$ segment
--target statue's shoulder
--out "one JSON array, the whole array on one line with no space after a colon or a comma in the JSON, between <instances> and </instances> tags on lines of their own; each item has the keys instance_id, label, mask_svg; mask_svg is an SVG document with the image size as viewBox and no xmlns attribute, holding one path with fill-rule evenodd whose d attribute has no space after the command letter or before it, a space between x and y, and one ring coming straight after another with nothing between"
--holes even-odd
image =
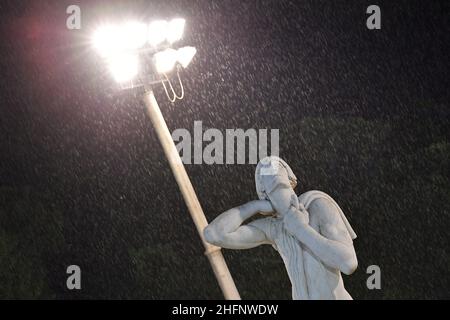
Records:
<instances>
[{"instance_id":1,"label":"statue's shoulder","mask_svg":"<svg viewBox=\"0 0 450 320\"><path fill-rule=\"evenodd\" d=\"M302 203L307 210L315 201L320 200L326 202L328 202L323 205L319 205L315 210L310 210L309 213L316 217L324 223L327 223L331 221L338 223L340 223L335 221L341 220L349 233L351 238L354 239L356 238L356 234L349 223L342 210L335 200L329 195L324 192L316 190L312 190L299 195L299 202Z\"/></svg>"},{"instance_id":2,"label":"statue's shoulder","mask_svg":"<svg viewBox=\"0 0 450 320\"><path fill-rule=\"evenodd\" d=\"M321 221L325 221L329 220L333 216L338 215L339 208L333 198L324 192L316 190L312 190L299 195L299 202L309 211L310 217L314 220Z\"/></svg>"},{"instance_id":3,"label":"statue's shoulder","mask_svg":"<svg viewBox=\"0 0 450 320\"><path fill-rule=\"evenodd\" d=\"M334 201L331 196L330 196L326 193L322 191L316 190L311 190L301 194L298 198L300 203L302 203L306 209L316 200L321 199L327 200L333 202L335 202Z\"/></svg>"}]
</instances>

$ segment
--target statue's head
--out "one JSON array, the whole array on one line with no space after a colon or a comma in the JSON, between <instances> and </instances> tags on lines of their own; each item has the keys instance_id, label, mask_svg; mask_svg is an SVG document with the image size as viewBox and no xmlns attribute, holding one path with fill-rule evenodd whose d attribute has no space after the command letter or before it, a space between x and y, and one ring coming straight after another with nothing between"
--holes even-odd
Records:
<instances>
[{"instance_id":1,"label":"statue's head","mask_svg":"<svg viewBox=\"0 0 450 320\"><path fill-rule=\"evenodd\" d=\"M283 215L294 201L294 205L298 206L298 202L297 197L293 189L297 186L297 179L293 172L287 163L280 158L275 156L271 156L260 160L256 168L255 179L256 189L259 199L269 200L278 214Z\"/></svg>"}]
</instances>

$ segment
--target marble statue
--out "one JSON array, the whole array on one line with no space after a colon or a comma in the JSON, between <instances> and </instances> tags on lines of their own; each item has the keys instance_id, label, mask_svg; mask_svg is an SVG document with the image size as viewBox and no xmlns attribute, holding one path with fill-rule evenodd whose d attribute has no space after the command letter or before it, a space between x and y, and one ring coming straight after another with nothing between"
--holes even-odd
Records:
<instances>
[{"instance_id":1,"label":"marble statue","mask_svg":"<svg viewBox=\"0 0 450 320\"><path fill-rule=\"evenodd\" d=\"M272 156L262 159L257 166L255 176L256 188L259 199L229 210L221 214L204 229L205 240L210 243L224 248L235 249L248 249L264 244L270 244L278 251L284 262L292 287L292 299L323 299L332 300L352 298L344 287L341 272L347 275L352 274L357 267L357 259L353 244L356 235L338 204L326 193L319 191L309 191L298 196L293 192L298 180L290 168L281 158ZM245 225L244 221L258 214L264 216Z\"/></svg>"}]
</instances>

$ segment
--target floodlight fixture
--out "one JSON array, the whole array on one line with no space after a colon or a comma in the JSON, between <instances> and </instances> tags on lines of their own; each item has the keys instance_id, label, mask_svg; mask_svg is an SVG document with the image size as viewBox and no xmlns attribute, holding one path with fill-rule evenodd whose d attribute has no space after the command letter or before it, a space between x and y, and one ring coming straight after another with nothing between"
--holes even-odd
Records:
<instances>
[{"instance_id":1,"label":"floodlight fixture","mask_svg":"<svg viewBox=\"0 0 450 320\"><path fill-rule=\"evenodd\" d=\"M189 46L185 47L184 47L177 50L177 60L183 68L187 68L188 66L191 62L197 51L195 47Z\"/></svg>"},{"instance_id":2,"label":"floodlight fixture","mask_svg":"<svg viewBox=\"0 0 450 320\"><path fill-rule=\"evenodd\" d=\"M137 55L130 53L120 53L113 56L110 56L107 61L110 71L114 78L118 83L122 83L130 81L138 74L139 68L139 61Z\"/></svg>"},{"instance_id":3,"label":"floodlight fixture","mask_svg":"<svg viewBox=\"0 0 450 320\"><path fill-rule=\"evenodd\" d=\"M159 52L154 55L154 61L157 73L164 74L169 72L174 68L177 61L177 51L174 49L170 48Z\"/></svg>"},{"instance_id":4,"label":"floodlight fixture","mask_svg":"<svg viewBox=\"0 0 450 320\"><path fill-rule=\"evenodd\" d=\"M169 81L166 74L174 70L177 65L186 68L189 64L196 53L196 49L192 47L185 47L177 50L171 47L176 42L182 39L185 26L185 19L181 18L175 18L169 21L167 20L157 20L148 24L141 21L133 20L115 25L104 25L99 27L94 34L93 39L93 45L102 57L106 59L111 72L116 81L123 84L136 78L139 74L139 61L146 55L152 55L153 59L145 61L153 61L155 73L165 75L165 79L161 78L160 82ZM143 67L146 65L141 63Z\"/></svg>"},{"instance_id":5,"label":"floodlight fixture","mask_svg":"<svg viewBox=\"0 0 450 320\"><path fill-rule=\"evenodd\" d=\"M156 69L158 73L163 74L167 73L173 70L176 64L180 64L184 69L189 65L193 58L196 53L196 49L193 47L184 47L177 50L170 48L163 51L159 52L154 55L154 61Z\"/></svg>"},{"instance_id":6,"label":"floodlight fixture","mask_svg":"<svg viewBox=\"0 0 450 320\"><path fill-rule=\"evenodd\" d=\"M149 24L148 29L148 42L151 46L155 47L159 45L165 41L166 39L166 31L168 28L168 22L165 20L157 20Z\"/></svg>"},{"instance_id":7,"label":"floodlight fixture","mask_svg":"<svg viewBox=\"0 0 450 320\"><path fill-rule=\"evenodd\" d=\"M109 25L103 25L98 28L95 32L93 36L92 43L94 47L97 51L102 57L106 57L114 52L119 51L120 47L120 41L116 38L119 33L119 29L117 26Z\"/></svg>"},{"instance_id":8,"label":"floodlight fixture","mask_svg":"<svg viewBox=\"0 0 450 320\"><path fill-rule=\"evenodd\" d=\"M168 24L168 27L166 37L167 41L171 44L172 44L177 41L181 40L182 37L184 32L185 23L185 19L179 18L174 18L176 19L172 19Z\"/></svg>"},{"instance_id":9,"label":"floodlight fixture","mask_svg":"<svg viewBox=\"0 0 450 320\"><path fill-rule=\"evenodd\" d=\"M141 22L135 21L130 21L120 26L120 32L116 40L121 42L122 48L125 50L136 50L144 47L147 42L147 34L148 28L147 24Z\"/></svg>"}]
</instances>

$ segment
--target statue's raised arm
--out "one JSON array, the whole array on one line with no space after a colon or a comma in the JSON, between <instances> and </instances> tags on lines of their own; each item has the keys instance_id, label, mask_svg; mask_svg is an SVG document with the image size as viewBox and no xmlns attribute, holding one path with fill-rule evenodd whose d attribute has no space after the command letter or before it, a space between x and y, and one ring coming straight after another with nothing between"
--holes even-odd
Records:
<instances>
[{"instance_id":1,"label":"statue's raised arm","mask_svg":"<svg viewBox=\"0 0 450 320\"><path fill-rule=\"evenodd\" d=\"M259 213L264 214L269 214L274 212L270 202L266 200L254 200L238 207L233 208L222 213L205 228L204 233L205 239L210 243L224 248L235 249L246 249L255 247L264 244L270 243L262 227L258 227L264 222L258 220L264 220L268 218L259 219L247 224L243 224L246 220Z\"/></svg>"}]
</instances>

